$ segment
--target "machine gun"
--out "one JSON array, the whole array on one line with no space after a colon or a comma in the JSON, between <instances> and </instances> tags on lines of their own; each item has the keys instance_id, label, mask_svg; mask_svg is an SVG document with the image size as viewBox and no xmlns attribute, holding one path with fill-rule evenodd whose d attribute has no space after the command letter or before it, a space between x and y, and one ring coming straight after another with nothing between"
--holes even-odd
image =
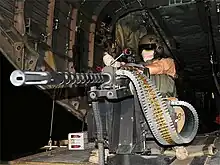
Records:
<instances>
[{"instance_id":1,"label":"machine gun","mask_svg":"<svg viewBox=\"0 0 220 165\"><path fill-rule=\"evenodd\" d=\"M10 77L11 83L16 86L29 85L56 85L71 86L75 85L82 86L90 86L90 90L88 92L88 98L90 99L92 107L92 112L96 126L96 135L99 151L99 163L100 165L104 164L104 139L108 141L108 146L109 152L118 155L139 155L151 154L152 143L156 146L164 147L165 146L173 146L187 144L193 140L197 133L199 121L197 113L193 106L186 102L164 98L162 96L158 90L148 77L147 75L140 73L136 67L132 66L124 66L118 69L111 67L105 67L101 73L80 73L58 72L48 73L50 72L35 72L15 70ZM177 118L174 110L174 106L183 108L185 115L185 123L181 130L178 130L176 124ZM88 126L92 126L92 122L88 121ZM128 164L125 160L124 164Z\"/></svg>"}]
</instances>

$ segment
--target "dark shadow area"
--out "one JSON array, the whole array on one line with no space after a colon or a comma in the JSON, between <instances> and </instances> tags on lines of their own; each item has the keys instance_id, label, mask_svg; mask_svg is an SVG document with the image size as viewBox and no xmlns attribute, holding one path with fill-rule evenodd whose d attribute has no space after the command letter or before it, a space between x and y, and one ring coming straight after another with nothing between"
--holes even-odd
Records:
<instances>
[{"instance_id":1,"label":"dark shadow area","mask_svg":"<svg viewBox=\"0 0 220 165\"><path fill-rule=\"evenodd\" d=\"M187 76L186 75L184 79L179 78L177 82L176 80L176 85L178 93L178 99L190 103L196 110L198 114L199 118L199 128L198 133L200 134L207 133L218 130L220 129L220 125L216 123L216 118L220 113L220 105L219 107L220 100L220 96L217 91L214 83L207 83L208 81L205 83L201 81L202 82L197 82L194 80L192 80ZM210 80L212 80L212 77L210 77Z\"/></svg>"},{"instance_id":2,"label":"dark shadow area","mask_svg":"<svg viewBox=\"0 0 220 165\"><path fill-rule=\"evenodd\" d=\"M2 54L1 57L1 111L1 160L4 161L12 160L26 155L35 153L39 148L47 144L49 139L49 134L51 117L52 105L52 99L46 94L42 91L33 86L20 87L16 87L11 84L9 78L11 73L14 69L12 66ZM55 109L53 131L53 140L64 139L68 139L68 133L81 131L82 122L80 121L60 106L56 104Z\"/></svg>"},{"instance_id":3,"label":"dark shadow area","mask_svg":"<svg viewBox=\"0 0 220 165\"><path fill-rule=\"evenodd\" d=\"M60 88L46 89L46 93L50 95L50 96L54 96L54 89L55 91L55 100L71 99L72 99L76 97L83 97L87 95L87 90L88 92L89 88L83 87L78 87L80 86L75 87L73 86L72 88L68 87ZM67 93L68 91L68 96L66 95Z\"/></svg>"}]
</instances>

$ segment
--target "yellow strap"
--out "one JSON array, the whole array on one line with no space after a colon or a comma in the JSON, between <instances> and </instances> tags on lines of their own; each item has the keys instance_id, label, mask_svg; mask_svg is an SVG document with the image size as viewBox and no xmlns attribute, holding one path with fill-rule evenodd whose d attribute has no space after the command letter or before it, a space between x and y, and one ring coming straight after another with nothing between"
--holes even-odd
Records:
<instances>
[{"instance_id":1,"label":"yellow strap","mask_svg":"<svg viewBox=\"0 0 220 165\"><path fill-rule=\"evenodd\" d=\"M45 51L45 55L44 59L49 66L54 70L56 70L55 62L53 53L51 51L47 51L46 53Z\"/></svg>"}]
</instances>

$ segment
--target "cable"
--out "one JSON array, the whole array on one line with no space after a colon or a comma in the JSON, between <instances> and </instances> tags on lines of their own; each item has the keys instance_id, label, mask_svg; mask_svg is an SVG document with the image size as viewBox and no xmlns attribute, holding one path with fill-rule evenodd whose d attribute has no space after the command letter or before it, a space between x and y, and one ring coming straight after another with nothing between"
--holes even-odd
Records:
<instances>
[{"instance_id":1,"label":"cable","mask_svg":"<svg viewBox=\"0 0 220 165\"><path fill-rule=\"evenodd\" d=\"M217 63L216 56L216 52L214 39L213 35L212 24L211 17L210 8L209 4L206 4L206 8L208 13L207 15L208 19L208 25L209 29L208 34L208 47L210 56L210 60L212 72L212 74L216 88L219 94L220 94L220 88L217 78L215 71L215 64Z\"/></svg>"},{"instance_id":2,"label":"cable","mask_svg":"<svg viewBox=\"0 0 220 165\"><path fill-rule=\"evenodd\" d=\"M52 148L52 137L53 125L54 117L55 103L55 99L56 89L55 87L54 92L52 104L51 120L50 125L50 129L49 138L48 145L50 146L49 149L51 152Z\"/></svg>"},{"instance_id":3,"label":"cable","mask_svg":"<svg viewBox=\"0 0 220 165\"><path fill-rule=\"evenodd\" d=\"M82 132L84 132L85 124L86 122L87 110L84 116L83 115L82 128Z\"/></svg>"},{"instance_id":4,"label":"cable","mask_svg":"<svg viewBox=\"0 0 220 165\"><path fill-rule=\"evenodd\" d=\"M55 99L53 99L52 106L51 120L50 127L50 139L52 136L53 122L54 118L54 109L55 103Z\"/></svg>"}]
</instances>

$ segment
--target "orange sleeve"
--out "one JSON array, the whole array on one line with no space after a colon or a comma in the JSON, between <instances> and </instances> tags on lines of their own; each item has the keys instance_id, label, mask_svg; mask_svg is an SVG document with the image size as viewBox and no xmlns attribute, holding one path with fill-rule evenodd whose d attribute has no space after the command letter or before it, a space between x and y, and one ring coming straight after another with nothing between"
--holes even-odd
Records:
<instances>
[{"instance_id":1,"label":"orange sleeve","mask_svg":"<svg viewBox=\"0 0 220 165\"><path fill-rule=\"evenodd\" d=\"M169 75L173 77L175 77L176 73L175 64L173 59L169 58L164 58L160 60L156 60L151 64L146 66L148 69L149 67L150 74L165 74Z\"/></svg>"}]
</instances>

